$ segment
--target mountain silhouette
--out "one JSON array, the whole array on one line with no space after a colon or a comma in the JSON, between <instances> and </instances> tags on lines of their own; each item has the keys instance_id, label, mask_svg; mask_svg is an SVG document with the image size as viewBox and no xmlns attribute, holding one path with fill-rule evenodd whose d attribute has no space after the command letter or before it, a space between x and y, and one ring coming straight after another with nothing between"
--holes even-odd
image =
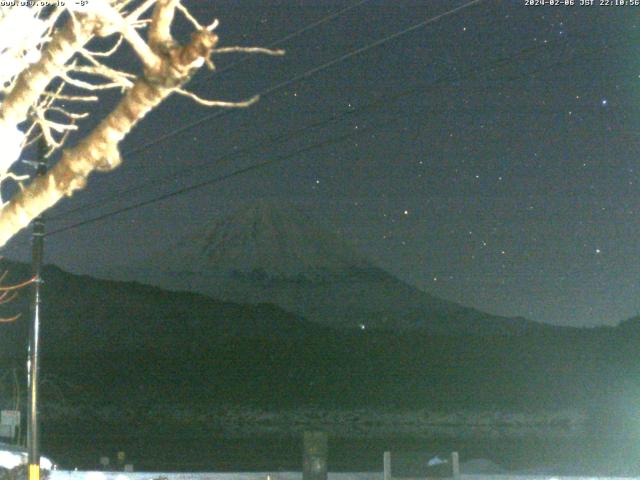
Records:
<instances>
[{"instance_id":1,"label":"mountain silhouette","mask_svg":"<svg viewBox=\"0 0 640 480\"><path fill-rule=\"evenodd\" d=\"M166 249L152 254L139 266L122 268L112 271L110 278L140 281L172 290L184 290L205 294L217 299L246 304L272 303L286 310L316 323L342 329L385 329L395 331L421 330L441 334L519 334L546 328L543 324L520 318L508 318L489 314L439 298L406 283L377 266L348 243L319 225L295 206L261 202L242 208L231 214L213 219Z\"/></svg>"},{"instance_id":2,"label":"mountain silhouette","mask_svg":"<svg viewBox=\"0 0 640 480\"><path fill-rule=\"evenodd\" d=\"M275 334L284 337L314 334L323 328L272 305L240 305L230 302L223 302L197 293L169 291L139 283L102 280L88 276L71 274L53 265L47 265L43 272L41 335L43 352L106 352L126 349L171 351L186 347L206 348L211 341L229 337L264 338ZM30 319L31 287L20 289L15 300L1 306L0 316L7 318L20 313L20 318L14 322L2 324L0 339L0 356L13 356L26 352L28 326ZM6 285L23 281L31 276L29 265L3 260L0 267L10 274L3 280Z\"/></svg>"}]
</instances>

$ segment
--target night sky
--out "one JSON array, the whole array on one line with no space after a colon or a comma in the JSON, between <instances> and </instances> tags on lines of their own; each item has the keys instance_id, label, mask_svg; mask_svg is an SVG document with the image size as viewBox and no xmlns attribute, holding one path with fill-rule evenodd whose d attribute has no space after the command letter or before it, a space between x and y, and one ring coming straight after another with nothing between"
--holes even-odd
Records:
<instances>
[{"instance_id":1,"label":"night sky","mask_svg":"<svg viewBox=\"0 0 640 480\"><path fill-rule=\"evenodd\" d=\"M199 106L184 97L173 97L141 123L123 144L124 164L114 173L93 175L86 190L50 211L49 232L267 160L275 163L163 200L53 235L46 240L46 260L76 272L92 273L108 265L127 263L166 245L208 219L263 198L295 204L320 223L334 229L379 264L402 279L439 296L493 313L574 326L611 325L640 313L640 168L638 163L640 107L640 6L526 6L524 0L485 0L275 90L250 109L222 113ZM231 55L215 58L220 74L199 73L190 87L206 98L241 100L468 2L455 0L403 1L234 0L216 1L184 1L204 24L217 16L222 45L268 45L350 5L359 5L283 43L286 57L253 57L236 64L243 56ZM29 246L23 233L5 249L5 255L24 258ZM116 97L107 96L99 108L105 113ZM172 136L172 130L196 122L195 126Z\"/></svg>"}]
</instances>

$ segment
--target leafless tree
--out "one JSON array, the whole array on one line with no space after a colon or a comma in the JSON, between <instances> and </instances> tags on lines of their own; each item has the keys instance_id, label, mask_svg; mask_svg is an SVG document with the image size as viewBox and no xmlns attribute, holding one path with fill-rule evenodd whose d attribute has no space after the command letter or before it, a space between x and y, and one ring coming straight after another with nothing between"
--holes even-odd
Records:
<instances>
[{"instance_id":1,"label":"leafless tree","mask_svg":"<svg viewBox=\"0 0 640 480\"><path fill-rule=\"evenodd\" d=\"M5 281L9 271L5 269L1 275L0 273L0 306L8 303L14 300L18 294L19 291L30 284L34 282L35 278L31 278L23 282L7 285ZM9 317L0 317L0 324L5 323L10 323L20 318L21 314L17 314Z\"/></svg>"},{"instance_id":2,"label":"leafless tree","mask_svg":"<svg viewBox=\"0 0 640 480\"><path fill-rule=\"evenodd\" d=\"M218 20L203 26L179 0L87 0L83 1L66 1L66 6L50 8L16 6L0 8L0 145L0 182L9 180L19 182L20 188L0 209L0 247L38 215L64 197L85 186L87 178L93 171L110 171L120 165L119 143L145 115L173 93L186 96L202 105L227 108L247 107L257 101L257 96L242 102L204 100L184 87L203 64L214 70L213 57L218 54L240 52L282 55L283 51L251 47L218 47L219 39L215 32ZM33 178L15 175L11 170L23 150L41 136L46 140L49 155L61 148L60 159L46 175ZM117 88L122 94L119 103L95 128L71 148L64 146L68 135L78 129L78 122L91 114L91 103L98 101L100 91ZM109 64L112 55L126 42L142 64L142 75L120 70ZM193 27L190 40L182 45L172 36L171 28L177 14L183 15ZM113 37L113 47L106 51L91 51L88 44L96 37Z\"/></svg>"}]
</instances>

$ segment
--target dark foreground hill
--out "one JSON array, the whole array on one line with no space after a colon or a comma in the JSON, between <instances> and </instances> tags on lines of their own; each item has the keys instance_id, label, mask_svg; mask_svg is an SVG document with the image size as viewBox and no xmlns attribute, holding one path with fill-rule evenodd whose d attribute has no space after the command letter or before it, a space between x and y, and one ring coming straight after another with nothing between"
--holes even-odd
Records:
<instances>
[{"instance_id":1,"label":"dark foreground hill","mask_svg":"<svg viewBox=\"0 0 640 480\"><path fill-rule=\"evenodd\" d=\"M324 329L271 305L243 305L218 301L202 295L186 292L171 292L133 282L112 282L68 273L54 266L47 266L44 270L45 285L42 291L42 310L41 343L43 352L58 354L123 350L167 349L192 344L202 348L215 339L235 336L248 337L267 337L275 334L283 336L311 335ZM0 351L2 356L11 356L24 352L27 340L29 308L31 293L29 287L20 291L17 299L3 306L0 315L10 317L18 313L22 315L18 320L1 326ZM16 283L30 277L28 266L19 263L3 262L3 266L9 273L4 284Z\"/></svg>"},{"instance_id":2,"label":"dark foreground hill","mask_svg":"<svg viewBox=\"0 0 640 480\"><path fill-rule=\"evenodd\" d=\"M47 267L42 333L43 402L65 405L54 426L45 414L47 428L95 428L89 414L105 407L127 414L141 429L145 422L163 422L147 416L158 404L204 410L210 405L256 405L271 411L305 405L336 409L351 408L511 411L554 410L571 407L589 410L594 431L636 428L628 421L640 389L640 362L636 353L640 335L635 321L616 328L589 330L549 328L523 335L436 335L420 331L402 332L360 330L335 330L314 324L271 305L243 305L221 302L197 294L166 291L133 283L103 281L72 275L54 267ZM1 325L2 368L23 370L27 323L26 316L12 324ZM18 300L4 307L4 317L19 312L28 313L28 292L23 291ZM10 264L10 281L28 277L25 265ZM85 405L87 414L79 417L72 406ZM123 418L113 414L111 422L120 422ZM3 386L1 394L12 391L10 386ZM10 395L1 399L9 406Z\"/></svg>"}]
</instances>

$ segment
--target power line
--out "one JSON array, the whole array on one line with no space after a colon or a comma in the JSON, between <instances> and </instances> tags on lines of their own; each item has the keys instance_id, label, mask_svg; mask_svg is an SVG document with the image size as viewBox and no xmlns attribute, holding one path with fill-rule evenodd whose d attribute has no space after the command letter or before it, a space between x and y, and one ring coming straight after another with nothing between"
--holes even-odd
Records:
<instances>
[{"instance_id":1,"label":"power line","mask_svg":"<svg viewBox=\"0 0 640 480\"><path fill-rule=\"evenodd\" d=\"M265 97L291 85L295 84L348 59L363 53L416 30L474 5L478 4L485 0L472 0L464 4L440 14L430 18L364 46L351 51L343 55L304 72L287 80L278 83L256 94L258 96ZM230 114L238 110L221 110L178 128L142 145L124 153L123 157L131 155L147 149L194 127L201 124L224 115Z\"/></svg>"},{"instance_id":2,"label":"power line","mask_svg":"<svg viewBox=\"0 0 640 480\"><path fill-rule=\"evenodd\" d=\"M264 48L272 48L280 45L334 19L366 3L371 0L360 0L350 5L341 9L303 27L281 38L266 45ZM191 85L197 84L221 74L234 68L256 57L252 55L247 55L241 59L215 71L203 78L192 81ZM123 155L133 155L141 149L135 149ZM221 115L229 111L215 112ZM60 216L50 217L50 220L54 220ZM266 95L264 93L260 95Z\"/></svg>"},{"instance_id":3,"label":"power line","mask_svg":"<svg viewBox=\"0 0 640 480\"><path fill-rule=\"evenodd\" d=\"M50 236L105 219L115 215L139 208L202 188L249 172L260 169L273 164L279 163L294 156L312 151L333 144L337 144L370 129L364 129L359 132L352 132L338 137L330 138L285 155L251 165L234 171L228 174L223 175L186 187L122 208L49 232L44 236Z\"/></svg>"},{"instance_id":4,"label":"power line","mask_svg":"<svg viewBox=\"0 0 640 480\"><path fill-rule=\"evenodd\" d=\"M230 178L286 160L296 155L321 148L328 145L336 143L340 143L345 140L370 130L370 128L360 130L360 131L329 139L293 152L282 157L252 165L222 176L193 185L161 196L120 209L83 221L77 223L52 232L54 234L103 219L121 213L138 208L201 188L208 185ZM430 108L426 108L405 116L423 115L427 112L434 113L442 113L442 110L437 111ZM362 113L362 111L370 110L370 105L355 113ZM131 191L126 189L126 191L117 193L117 195L122 195ZM341 116L348 114L354 113L354 111L345 111ZM164 178L174 178L175 174L164 176ZM291 132L287 132L284 136L290 136ZM152 181L158 181L158 178ZM95 204L87 206L90 207Z\"/></svg>"},{"instance_id":5,"label":"power line","mask_svg":"<svg viewBox=\"0 0 640 480\"><path fill-rule=\"evenodd\" d=\"M54 235L86 225L100 221L117 215L197 190L249 172L259 170L269 166L281 163L291 158L323 148L330 145L335 145L344 142L344 141L382 127L389 125L393 120L363 128L357 131L352 131L337 137L328 138L289 153L265 161L252 164L246 167L241 168L227 174L220 175L210 179L176 190L121 208L54 230L46 234L46 236ZM403 117L421 116L424 114L423 110L404 113ZM546 68L551 68L560 62L556 62ZM537 68L536 73L541 70ZM528 74L522 76L525 78Z\"/></svg>"},{"instance_id":6,"label":"power line","mask_svg":"<svg viewBox=\"0 0 640 480\"><path fill-rule=\"evenodd\" d=\"M357 132L353 132L337 137L326 139L291 153L269 160L248 166L230 173L223 175L174 191L119 209L67 226L49 233L49 235L54 235L84 225L102 220L106 218L151 204L189 192L245 173L263 168L269 165L281 162L299 154L306 153L333 144L340 143L354 136L371 130L371 128L367 128ZM565 62L555 62L551 67L559 64L571 62L563 61ZM507 59L501 59L494 63L506 62ZM354 112L344 112L344 115ZM542 69L537 69L535 73L539 72ZM370 104L367 108L371 108Z\"/></svg>"},{"instance_id":7,"label":"power line","mask_svg":"<svg viewBox=\"0 0 640 480\"><path fill-rule=\"evenodd\" d=\"M339 10L305 26L298 30L281 38L266 45L264 48L271 48L279 46L284 43L303 34L348 12L349 11L358 7L369 1L370 0L360 0L351 5ZM248 55L232 63L207 75L206 77L192 81L191 85L197 84L210 79L218 75L234 68L252 59L256 56Z\"/></svg>"},{"instance_id":8,"label":"power line","mask_svg":"<svg viewBox=\"0 0 640 480\"><path fill-rule=\"evenodd\" d=\"M277 144L281 139L289 140L314 128L331 124L352 115L358 115L378 110L391 102L416 93L424 93L424 89L437 87L442 84L447 84L453 81L459 82L471 79L476 75L502 67L506 66L526 58L538 50L552 48L552 44L524 48L514 55L499 58L484 66L470 68L463 72L441 78L427 84L415 86L398 93L386 96L360 108L346 110L287 132L261 139L240 150L232 151L222 155L213 160L186 168L178 172L162 175L145 181L131 187L102 197L95 201L81 205L77 207L50 218L50 220L59 220L77 212L84 211L113 200L151 185L155 186L160 182L175 178L176 175L183 175L196 169L218 167L220 166L220 162L253 152L267 146ZM570 61L561 61L548 65L543 69L549 69L555 66L571 63L575 60L608 48L615 48L617 45L610 45L579 55L574 55ZM424 113L441 113L433 107L421 110ZM541 67L532 72L528 72L525 77L543 70ZM562 111L548 109L548 113L567 113ZM505 80L511 81L520 79L522 77L510 77ZM464 109L473 112L479 112L483 110L471 109Z\"/></svg>"},{"instance_id":9,"label":"power line","mask_svg":"<svg viewBox=\"0 0 640 480\"><path fill-rule=\"evenodd\" d=\"M307 78L327 68L385 43L448 16L481 2L485 0L473 0L464 4L428 19L376 41L347 53L323 64L306 71L301 74L272 86L257 94L262 97L273 93L285 87ZM165 140L210 120L229 113L235 110L222 110L206 116L198 120L167 133L122 155L124 157L130 156L147 149ZM72 212L80 210L76 208L53 217L50 219L58 219Z\"/></svg>"}]
</instances>

